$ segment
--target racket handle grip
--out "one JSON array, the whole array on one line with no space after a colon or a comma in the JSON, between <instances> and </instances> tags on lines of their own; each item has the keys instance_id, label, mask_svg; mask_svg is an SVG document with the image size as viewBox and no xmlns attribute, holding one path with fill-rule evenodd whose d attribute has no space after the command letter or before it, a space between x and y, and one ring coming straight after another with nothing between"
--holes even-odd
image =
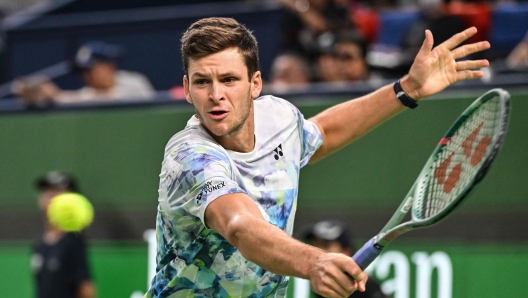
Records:
<instances>
[{"instance_id":1,"label":"racket handle grip","mask_svg":"<svg viewBox=\"0 0 528 298\"><path fill-rule=\"evenodd\" d=\"M361 269L364 270L379 256L383 248L382 246L376 245L373 238L366 242L360 250L356 252L352 258Z\"/></svg>"}]
</instances>

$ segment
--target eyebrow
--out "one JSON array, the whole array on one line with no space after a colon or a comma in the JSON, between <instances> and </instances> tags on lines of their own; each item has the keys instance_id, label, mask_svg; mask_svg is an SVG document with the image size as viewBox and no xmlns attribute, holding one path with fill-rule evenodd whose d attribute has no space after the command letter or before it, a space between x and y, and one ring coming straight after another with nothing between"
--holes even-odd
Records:
<instances>
[{"instance_id":1,"label":"eyebrow","mask_svg":"<svg viewBox=\"0 0 528 298\"><path fill-rule=\"evenodd\" d=\"M231 76L240 77L241 75L236 73L232 71L227 71L229 72L226 72L219 74L219 77L227 77ZM208 75L198 72L196 72L191 75L191 78L207 78L208 76Z\"/></svg>"}]
</instances>

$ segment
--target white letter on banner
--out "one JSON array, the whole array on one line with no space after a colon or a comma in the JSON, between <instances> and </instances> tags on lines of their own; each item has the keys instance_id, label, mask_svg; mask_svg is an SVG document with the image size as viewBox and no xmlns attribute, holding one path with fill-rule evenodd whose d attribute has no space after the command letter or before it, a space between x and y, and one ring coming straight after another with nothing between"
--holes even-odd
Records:
<instances>
[{"instance_id":1,"label":"white letter on banner","mask_svg":"<svg viewBox=\"0 0 528 298\"><path fill-rule=\"evenodd\" d=\"M147 285L147 289L150 285L151 281L155 275L156 265L157 242L156 237L156 230L154 229L149 229L144 232L143 236L144 240L148 243L148 260Z\"/></svg>"},{"instance_id":2,"label":"white letter on banner","mask_svg":"<svg viewBox=\"0 0 528 298\"><path fill-rule=\"evenodd\" d=\"M430 261L427 252L416 252L411 255L411 259L416 265L416 297L425 298L430 298L431 294L431 285L432 271Z\"/></svg>"},{"instance_id":3,"label":"white letter on banner","mask_svg":"<svg viewBox=\"0 0 528 298\"><path fill-rule=\"evenodd\" d=\"M294 277L293 279L293 283L294 291L293 289L294 294L294 298L306 298L310 297L310 281L305 279Z\"/></svg>"},{"instance_id":4,"label":"white letter on banner","mask_svg":"<svg viewBox=\"0 0 528 298\"><path fill-rule=\"evenodd\" d=\"M438 298L452 298L452 282L453 278L451 261L448 255L444 252L437 251L429 256L424 252L417 252L412 255L411 258L417 267L416 272L416 297L425 298L431 297L431 293L432 271L436 268L438 272Z\"/></svg>"},{"instance_id":5,"label":"white letter on banner","mask_svg":"<svg viewBox=\"0 0 528 298\"><path fill-rule=\"evenodd\" d=\"M445 252L438 251L433 253L430 257L431 262L432 266L437 268L438 272L438 298L452 298L452 292L453 274L452 265L451 261L449 257Z\"/></svg>"},{"instance_id":6,"label":"white letter on banner","mask_svg":"<svg viewBox=\"0 0 528 298\"><path fill-rule=\"evenodd\" d=\"M378 258L375 269L378 280L383 280L389 277L391 267L394 266L394 278L386 280L381 284L382 291L387 295L392 295L393 298L409 298L409 290L410 268L406 255L398 251L388 251L381 254Z\"/></svg>"}]
</instances>

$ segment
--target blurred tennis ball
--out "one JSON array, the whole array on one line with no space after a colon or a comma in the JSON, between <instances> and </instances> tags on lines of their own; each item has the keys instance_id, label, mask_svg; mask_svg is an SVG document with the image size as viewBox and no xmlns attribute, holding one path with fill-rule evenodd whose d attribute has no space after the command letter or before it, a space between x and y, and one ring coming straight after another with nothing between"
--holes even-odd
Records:
<instances>
[{"instance_id":1,"label":"blurred tennis ball","mask_svg":"<svg viewBox=\"0 0 528 298\"><path fill-rule=\"evenodd\" d=\"M76 193L66 193L53 197L48 207L47 214L49 221L63 231L72 232L80 231L90 225L93 219L94 212L93 207L86 197Z\"/></svg>"}]
</instances>

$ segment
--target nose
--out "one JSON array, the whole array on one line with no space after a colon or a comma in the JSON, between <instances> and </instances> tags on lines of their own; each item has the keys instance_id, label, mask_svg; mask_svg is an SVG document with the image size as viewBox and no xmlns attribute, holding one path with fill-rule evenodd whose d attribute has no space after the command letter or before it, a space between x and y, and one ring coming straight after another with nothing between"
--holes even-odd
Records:
<instances>
[{"instance_id":1,"label":"nose","mask_svg":"<svg viewBox=\"0 0 528 298\"><path fill-rule=\"evenodd\" d=\"M212 101L217 102L218 102L224 99L223 94L223 90L222 85L218 82L213 82L211 85L210 92L209 96Z\"/></svg>"}]
</instances>

